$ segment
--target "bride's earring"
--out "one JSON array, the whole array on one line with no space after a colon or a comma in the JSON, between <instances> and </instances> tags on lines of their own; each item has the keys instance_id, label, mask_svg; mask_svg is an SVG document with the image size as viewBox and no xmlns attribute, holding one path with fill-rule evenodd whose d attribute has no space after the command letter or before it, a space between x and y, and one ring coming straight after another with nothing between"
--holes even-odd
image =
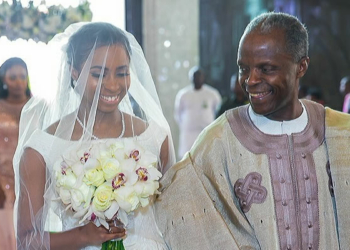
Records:
<instances>
[{"instance_id":1,"label":"bride's earring","mask_svg":"<svg viewBox=\"0 0 350 250\"><path fill-rule=\"evenodd\" d=\"M6 90L8 89L7 83L6 85L4 82L3 87L3 89Z\"/></svg>"},{"instance_id":2,"label":"bride's earring","mask_svg":"<svg viewBox=\"0 0 350 250\"><path fill-rule=\"evenodd\" d=\"M77 84L77 81L75 80L73 80L72 83L75 88Z\"/></svg>"}]
</instances>

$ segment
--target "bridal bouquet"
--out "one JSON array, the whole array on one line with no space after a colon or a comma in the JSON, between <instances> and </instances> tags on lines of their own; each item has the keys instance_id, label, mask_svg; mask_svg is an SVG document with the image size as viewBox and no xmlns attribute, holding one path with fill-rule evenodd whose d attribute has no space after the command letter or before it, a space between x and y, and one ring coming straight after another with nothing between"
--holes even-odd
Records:
<instances>
[{"instance_id":1,"label":"bridal bouquet","mask_svg":"<svg viewBox=\"0 0 350 250\"><path fill-rule=\"evenodd\" d=\"M158 192L159 185L158 181L162 175L157 169L157 157L153 154L145 149L134 140L126 138L126 139L115 141L108 140L104 141L95 141L89 145L81 145L73 149L68 150L67 153L62 155L62 159L56 162L54 167L58 197L66 207L74 212L74 218L78 218L80 224L87 220L94 222L97 227L103 225L108 230L109 226L106 220L111 220L117 213L117 217L124 225L128 224L128 214L135 210L140 206L144 207L149 204L149 197ZM117 242L119 249L124 249L121 241ZM115 243L113 247L108 246L109 249L114 249ZM103 249L109 244L103 244Z\"/></svg>"}]
</instances>

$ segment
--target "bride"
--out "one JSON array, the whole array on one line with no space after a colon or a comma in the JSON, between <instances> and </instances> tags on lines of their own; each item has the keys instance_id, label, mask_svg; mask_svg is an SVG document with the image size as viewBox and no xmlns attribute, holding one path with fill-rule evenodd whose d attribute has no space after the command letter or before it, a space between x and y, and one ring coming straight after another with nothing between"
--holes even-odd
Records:
<instances>
[{"instance_id":1,"label":"bride","mask_svg":"<svg viewBox=\"0 0 350 250\"><path fill-rule=\"evenodd\" d=\"M124 249L167 249L155 222L152 203L145 207L139 207L133 214L132 225L125 228L117 226L115 219L108 221L109 230L102 226L97 227L93 222L84 222L80 225L78 219L74 218L72 209L67 209L62 202L58 202L53 165L62 158L63 153L73 146L88 145L98 142L116 141L131 138L158 157L158 169L164 173L175 161L169 125L162 112L150 71L140 47L132 35L106 23L71 24L64 33L56 35L48 45L50 49L61 52L60 59L50 58L51 62L61 61L61 65L51 81L47 81L56 91L54 101L49 101L32 98L23 109L20 127L20 137L14 160L16 192L15 214L17 249L101 249L101 244L106 241L123 238Z\"/></svg>"}]
</instances>

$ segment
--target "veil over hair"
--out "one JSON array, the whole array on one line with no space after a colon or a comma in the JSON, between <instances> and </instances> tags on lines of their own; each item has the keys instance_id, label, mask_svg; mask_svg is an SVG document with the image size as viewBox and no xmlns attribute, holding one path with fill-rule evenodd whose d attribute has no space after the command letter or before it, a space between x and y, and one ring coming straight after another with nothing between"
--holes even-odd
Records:
<instances>
[{"instance_id":1,"label":"veil over hair","mask_svg":"<svg viewBox=\"0 0 350 250\"><path fill-rule=\"evenodd\" d=\"M149 146L158 155L159 171L163 172L174 163L175 157L170 129L162 111L154 83L142 50L134 37L130 34L108 23L78 23L70 26L62 33L57 35L49 42L48 47L48 55L50 62L57 63L52 68L52 79L42 79L54 89L53 99L37 98L33 97L23 108L20 123L20 130L18 146L14 157L15 183L16 200L15 205L15 224L17 240L17 248L22 249L50 249L50 243L49 232L68 229L73 224L64 207L54 200L57 196L55 189L55 178L53 168L54 161L60 158L63 149L68 149L73 144L83 145L99 140L122 137L131 137L137 140L143 140L144 145ZM29 163L26 151L33 148L38 160L46 167L42 168ZM36 188L39 184L28 178L29 174L34 172L43 177L43 190ZM121 64L114 73L106 66L108 62L113 62L118 59ZM142 225L145 234L150 233L146 225ZM100 57L100 64L95 65L95 58ZM107 103L118 103L115 109ZM142 227L134 229L142 232ZM106 127L106 120L111 123ZM37 189L35 194L30 192ZM122 56L124 49L126 56Z\"/></svg>"}]
</instances>

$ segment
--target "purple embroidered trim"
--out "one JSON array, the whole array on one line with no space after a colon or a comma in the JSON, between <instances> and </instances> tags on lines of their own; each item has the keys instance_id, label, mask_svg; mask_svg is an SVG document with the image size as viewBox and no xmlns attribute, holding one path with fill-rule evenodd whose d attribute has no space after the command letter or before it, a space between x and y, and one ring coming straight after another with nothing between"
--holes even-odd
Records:
<instances>
[{"instance_id":1,"label":"purple embroidered trim","mask_svg":"<svg viewBox=\"0 0 350 250\"><path fill-rule=\"evenodd\" d=\"M247 175L244 180L242 179L238 179L235 184L234 187L235 193L236 195L239 199L241 208L244 213L247 213L250 209L252 204L255 203L259 204L264 202L266 200L267 192L266 188L260 185L261 183L262 178L261 174L260 174L256 172L252 172Z\"/></svg>"}]
</instances>

